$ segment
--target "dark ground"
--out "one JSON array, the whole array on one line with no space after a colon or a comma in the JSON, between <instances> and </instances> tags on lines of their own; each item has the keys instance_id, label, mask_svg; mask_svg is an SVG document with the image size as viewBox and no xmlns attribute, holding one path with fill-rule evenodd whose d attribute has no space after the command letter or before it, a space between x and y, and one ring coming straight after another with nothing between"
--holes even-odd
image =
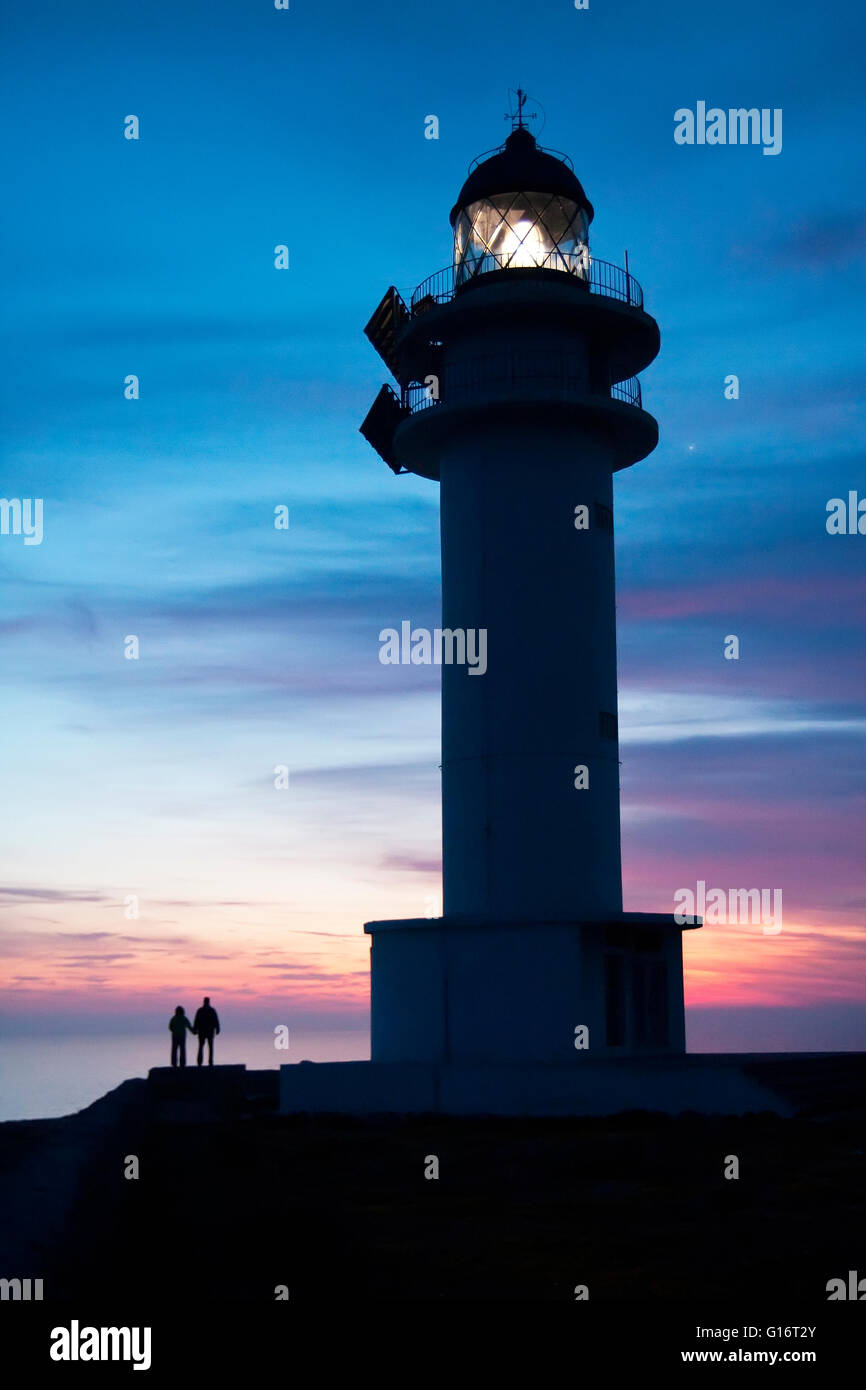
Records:
<instances>
[{"instance_id":1,"label":"dark ground","mask_svg":"<svg viewBox=\"0 0 866 1390\"><path fill-rule=\"evenodd\" d=\"M0 1171L33 1183L68 1151L87 1154L61 1220L47 1233L32 1230L34 1215L11 1222L13 1242L31 1242L23 1274L44 1275L46 1298L124 1294L134 1298L170 1298L181 1279L185 1299L273 1300L275 1285L287 1284L292 1300L375 1299L573 1299L575 1285L587 1284L592 1300L685 1300L826 1303L826 1281L866 1265L863 1216L864 1107L851 1102L839 1113L727 1118L633 1114L601 1119L318 1118L257 1113L193 1119L178 1103L155 1102L147 1082L130 1082L80 1116L66 1120L0 1125ZM131 1153L139 1158L139 1180L124 1179L124 1162ZM739 1180L723 1178L727 1154L740 1158ZM423 1177L427 1155L439 1156L439 1180ZM14 1185L4 1183L7 1201L22 1213Z\"/></svg>"}]
</instances>

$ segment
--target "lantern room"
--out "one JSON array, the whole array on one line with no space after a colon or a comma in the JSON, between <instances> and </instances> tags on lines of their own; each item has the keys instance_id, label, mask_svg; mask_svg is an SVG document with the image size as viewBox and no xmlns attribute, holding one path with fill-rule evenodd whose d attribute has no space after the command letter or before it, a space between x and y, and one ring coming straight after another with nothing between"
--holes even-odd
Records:
<instances>
[{"instance_id":1,"label":"lantern room","mask_svg":"<svg viewBox=\"0 0 866 1390\"><path fill-rule=\"evenodd\" d=\"M454 234L455 289L459 289L490 273L530 269L565 273L587 282L590 274L589 231L593 210L568 159L540 148L529 130L520 125L512 131L502 148L473 166L450 215Z\"/></svg>"}]
</instances>

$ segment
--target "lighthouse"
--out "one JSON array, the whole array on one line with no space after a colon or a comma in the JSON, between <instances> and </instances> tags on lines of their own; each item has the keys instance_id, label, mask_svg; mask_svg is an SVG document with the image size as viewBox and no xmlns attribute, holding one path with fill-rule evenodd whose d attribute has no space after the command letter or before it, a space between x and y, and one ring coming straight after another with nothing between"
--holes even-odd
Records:
<instances>
[{"instance_id":1,"label":"lighthouse","mask_svg":"<svg viewBox=\"0 0 866 1390\"><path fill-rule=\"evenodd\" d=\"M660 350L659 330L629 270L594 257L589 241L594 209L568 157L541 147L524 122L521 110L503 146L473 163L449 216L454 247L449 263L405 296L389 287L364 330L390 372L360 430L396 475L415 473L440 488L442 579L442 917L370 922L372 1063L413 1063L475 1077L483 1109L484 1074L495 1091L503 1076L595 1060L684 1052L682 927L672 915L622 910L614 552L614 474L649 456L658 441L658 424L643 407L638 377ZM484 671L460 659L469 634L486 634Z\"/></svg>"}]
</instances>

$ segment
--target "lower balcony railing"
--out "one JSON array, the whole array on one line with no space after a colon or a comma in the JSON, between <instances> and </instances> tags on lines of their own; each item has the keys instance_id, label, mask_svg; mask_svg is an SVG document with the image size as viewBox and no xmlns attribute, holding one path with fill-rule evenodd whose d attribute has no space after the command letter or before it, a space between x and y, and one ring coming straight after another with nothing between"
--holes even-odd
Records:
<instances>
[{"instance_id":1,"label":"lower balcony railing","mask_svg":"<svg viewBox=\"0 0 866 1390\"><path fill-rule=\"evenodd\" d=\"M552 372L543 377L517 376L512 372L505 371L494 373L463 369L459 383L451 379L452 390L447 394L451 400L468 401L475 394L483 395L488 392L503 399L520 387L543 382L544 390L549 387L553 396L560 399L578 399L587 395L581 382L567 371L567 363L562 363L560 372ZM437 405L442 397L439 380L435 380L428 384L414 383L403 389L401 402L404 409L414 414ZM610 398L642 409L641 385L638 378L634 377L610 386Z\"/></svg>"},{"instance_id":2,"label":"lower balcony railing","mask_svg":"<svg viewBox=\"0 0 866 1390\"><path fill-rule=\"evenodd\" d=\"M642 409L641 385L638 377L633 377L611 386L610 392L611 398L619 400Z\"/></svg>"}]
</instances>

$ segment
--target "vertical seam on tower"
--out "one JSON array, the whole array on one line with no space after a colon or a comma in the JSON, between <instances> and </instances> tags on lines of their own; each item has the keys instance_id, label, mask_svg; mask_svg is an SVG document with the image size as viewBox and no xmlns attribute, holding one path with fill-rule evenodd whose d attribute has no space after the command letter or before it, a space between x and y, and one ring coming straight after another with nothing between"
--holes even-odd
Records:
<instances>
[{"instance_id":1,"label":"vertical seam on tower","mask_svg":"<svg viewBox=\"0 0 866 1390\"><path fill-rule=\"evenodd\" d=\"M491 799L489 729L487 689L486 683L482 687L483 709L484 749L485 803L487 811L487 818L484 849L485 861L486 904L488 913L492 912L493 896L491 878L492 806ZM487 516L482 507L482 579L481 590L482 612L480 616L486 624L488 610L487 591ZM484 460L483 479L486 487L489 456L485 455Z\"/></svg>"}]
</instances>

